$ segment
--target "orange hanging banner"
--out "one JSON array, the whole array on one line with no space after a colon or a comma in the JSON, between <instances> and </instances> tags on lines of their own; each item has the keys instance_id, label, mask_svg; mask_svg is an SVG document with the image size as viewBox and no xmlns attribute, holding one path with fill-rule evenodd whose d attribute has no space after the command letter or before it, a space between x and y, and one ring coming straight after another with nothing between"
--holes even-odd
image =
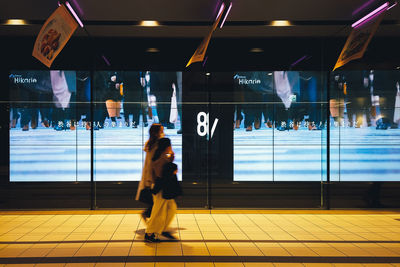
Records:
<instances>
[{"instance_id":1,"label":"orange hanging banner","mask_svg":"<svg viewBox=\"0 0 400 267\"><path fill-rule=\"evenodd\" d=\"M223 14L225 9L225 5L224 5L218 17L214 23L209 33L202 41L190 59L186 66L187 67L193 63L198 62L202 62L204 59L207 49L213 33L219 24L219 22Z\"/></svg>"},{"instance_id":2,"label":"orange hanging banner","mask_svg":"<svg viewBox=\"0 0 400 267\"><path fill-rule=\"evenodd\" d=\"M385 12L382 12L381 14L370 20L364 24L353 29L347 40L335 65L333 71L342 66L353 60L357 59L362 58L369 44L377 29L381 22Z\"/></svg>"},{"instance_id":3,"label":"orange hanging banner","mask_svg":"<svg viewBox=\"0 0 400 267\"><path fill-rule=\"evenodd\" d=\"M50 67L57 56L61 51L68 41L78 26L77 22L75 20L70 14L64 5L60 5L46 21L42 27L36 39L32 55L40 61L45 65L50 68Z\"/></svg>"}]
</instances>

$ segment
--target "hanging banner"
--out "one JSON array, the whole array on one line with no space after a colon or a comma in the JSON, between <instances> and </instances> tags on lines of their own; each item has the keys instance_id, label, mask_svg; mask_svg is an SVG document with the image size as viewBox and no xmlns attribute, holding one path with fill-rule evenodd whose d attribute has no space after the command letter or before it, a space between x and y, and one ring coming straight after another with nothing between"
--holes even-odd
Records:
<instances>
[{"instance_id":1,"label":"hanging banner","mask_svg":"<svg viewBox=\"0 0 400 267\"><path fill-rule=\"evenodd\" d=\"M55 11L46 21L42 27L36 39L32 55L40 61L45 65L50 68L54 60L61 51L68 41L78 26L77 22L73 18L65 7L64 5L60 5Z\"/></svg>"},{"instance_id":2,"label":"hanging banner","mask_svg":"<svg viewBox=\"0 0 400 267\"><path fill-rule=\"evenodd\" d=\"M381 22L385 12L382 13L374 18L370 19L369 21L364 24L353 29L347 40L335 65L333 71L342 66L353 60L357 59L362 58L369 44L377 29Z\"/></svg>"},{"instance_id":3,"label":"hanging banner","mask_svg":"<svg viewBox=\"0 0 400 267\"><path fill-rule=\"evenodd\" d=\"M224 12L225 8L225 6L223 6L222 10L213 25L210 32L209 33L203 40L190 59L186 66L187 67L193 63L198 62L202 62L204 59L209 43L213 33L219 24L219 22Z\"/></svg>"}]
</instances>

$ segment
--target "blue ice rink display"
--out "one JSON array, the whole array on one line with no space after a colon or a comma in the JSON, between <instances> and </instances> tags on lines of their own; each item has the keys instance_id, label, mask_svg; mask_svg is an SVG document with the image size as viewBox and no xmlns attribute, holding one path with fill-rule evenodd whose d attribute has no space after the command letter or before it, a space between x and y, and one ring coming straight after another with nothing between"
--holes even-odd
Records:
<instances>
[{"instance_id":1,"label":"blue ice rink display","mask_svg":"<svg viewBox=\"0 0 400 267\"><path fill-rule=\"evenodd\" d=\"M247 133L244 129L236 129L234 133L234 181L319 181L326 180L326 134L322 131L310 131L302 126L298 131L279 131L265 128ZM342 128L331 128L330 163L330 169L331 181L400 181L400 129L377 130L373 127L359 128Z\"/></svg>"},{"instance_id":2,"label":"blue ice rink display","mask_svg":"<svg viewBox=\"0 0 400 267\"><path fill-rule=\"evenodd\" d=\"M51 181L62 182L90 181L90 132L81 127L74 131L56 131L50 128L39 127L39 128L25 132L18 128L10 130L10 182L47 182ZM148 127L135 129L118 127L114 128L105 128L99 131L95 131L94 138L94 181L140 181L142 168L144 159L143 146L148 133ZM178 166L178 179L182 179L182 136L176 134L177 130L164 129L165 135L171 139L175 157L175 162Z\"/></svg>"}]
</instances>

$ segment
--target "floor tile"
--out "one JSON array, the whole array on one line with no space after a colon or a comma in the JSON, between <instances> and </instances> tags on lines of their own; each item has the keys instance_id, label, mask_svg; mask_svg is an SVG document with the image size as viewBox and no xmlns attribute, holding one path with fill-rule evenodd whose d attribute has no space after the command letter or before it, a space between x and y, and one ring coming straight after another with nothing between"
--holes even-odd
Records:
<instances>
[{"instance_id":1,"label":"floor tile","mask_svg":"<svg viewBox=\"0 0 400 267\"><path fill-rule=\"evenodd\" d=\"M262 262L258 263L254 262L255 263L245 263L247 262L244 263L245 267L273 267L275 266L271 263Z\"/></svg>"},{"instance_id":2,"label":"floor tile","mask_svg":"<svg viewBox=\"0 0 400 267\"><path fill-rule=\"evenodd\" d=\"M155 265L155 263L141 262L127 262L125 266L126 267L154 267Z\"/></svg>"},{"instance_id":3,"label":"floor tile","mask_svg":"<svg viewBox=\"0 0 400 267\"><path fill-rule=\"evenodd\" d=\"M156 250L157 245L153 243L140 243L134 242L136 243L133 243L131 248L129 252L129 256L155 256Z\"/></svg>"},{"instance_id":4,"label":"floor tile","mask_svg":"<svg viewBox=\"0 0 400 267\"><path fill-rule=\"evenodd\" d=\"M189 242L191 243L184 243L183 241L182 245L183 255L186 256L200 255L201 256L208 256L209 254L208 248L207 247L205 243L195 243Z\"/></svg>"},{"instance_id":5,"label":"floor tile","mask_svg":"<svg viewBox=\"0 0 400 267\"><path fill-rule=\"evenodd\" d=\"M158 263L155 263L155 267L185 267L185 263L179 262L162 262Z\"/></svg>"},{"instance_id":6,"label":"floor tile","mask_svg":"<svg viewBox=\"0 0 400 267\"><path fill-rule=\"evenodd\" d=\"M275 267L303 267L305 266L301 263L273 263Z\"/></svg>"},{"instance_id":7,"label":"floor tile","mask_svg":"<svg viewBox=\"0 0 400 267\"><path fill-rule=\"evenodd\" d=\"M35 267L64 267L65 265L65 263L38 263L40 264L36 264Z\"/></svg>"},{"instance_id":8,"label":"floor tile","mask_svg":"<svg viewBox=\"0 0 400 267\"><path fill-rule=\"evenodd\" d=\"M47 257L72 257L77 252L79 248L54 248L50 253L45 256Z\"/></svg>"},{"instance_id":9,"label":"floor tile","mask_svg":"<svg viewBox=\"0 0 400 267\"><path fill-rule=\"evenodd\" d=\"M363 266L368 267L393 267L393 265L392 264L378 263L364 263Z\"/></svg>"},{"instance_id":10,"label":"floor tile","mask_svg":"<svg viewBox=\"0 0 400 267\"><path fill-rule=\"evenodd\" d=\"M333 265L336 267L363 267L363 264L357 263L337 263Z\"/></svg>"},{"instance_id":11,"label":"floor tile","mask_svg":"<svg viewBox=\"0 0 400 267\"><path fill-rule=\"evenodd\" d=\"M95 266L95 263L68 263L64 266L67 267L91 267Z\"/></svg>"},{"instance_id":12,"label":"floor tile","mask_svg":"<svg viewBox=\"0 0 400 267\"><path fill-rule=\"evenodd\" d=\"M220 262L216 262L214 263L215 267L244 267L244 264L242 263L236 263L228 262L224 263Z\"/></svg>"},{"instance_id":13,"label":"floor tile","mask_svg":"<svg viewBox=\"0 0 400 267\"><path fill-rule=\"evenodd\" d=\"M111 263L107 262L105 263L97 263L96 262L95 267L123 267L125 266L125 262L115 263Z\"/></svg>"},{"instance_id":14,"label":"floor tile","mask_svg":"<svg viewBox=\"0 0 400 267\"><path fill-rule=\"evenodd\" d=\"M214 263L210 262L186 262L185 265L185 267L214 267Z\"/></svg>"},{"instance_id":15,"label":"floor tile","mask_svg":"<svg viewBox=\"0 0 400 267\"><path fill-rule=\"evenodd\" d=\"M333 264L329 263L304 263L302 264L306 267L333 267Z\"/></svg>"}]
</instances>

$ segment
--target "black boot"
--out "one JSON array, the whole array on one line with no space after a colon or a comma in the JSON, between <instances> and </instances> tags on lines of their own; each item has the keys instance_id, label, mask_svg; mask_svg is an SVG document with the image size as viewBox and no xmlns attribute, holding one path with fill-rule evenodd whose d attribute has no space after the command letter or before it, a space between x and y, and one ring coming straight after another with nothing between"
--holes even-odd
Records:
<instances>
[{"instance_id":1,"label":"black boot","mask_svg":"<svg viewBox=\"0 0 400 267\"><path fill-rule=\"evenodd\" d=\"M152 242L150 243L160 242L160 240L155 238L155 234L154 233L152 234L145 233L145 242Z\"/></svg>"}]
</instances>

